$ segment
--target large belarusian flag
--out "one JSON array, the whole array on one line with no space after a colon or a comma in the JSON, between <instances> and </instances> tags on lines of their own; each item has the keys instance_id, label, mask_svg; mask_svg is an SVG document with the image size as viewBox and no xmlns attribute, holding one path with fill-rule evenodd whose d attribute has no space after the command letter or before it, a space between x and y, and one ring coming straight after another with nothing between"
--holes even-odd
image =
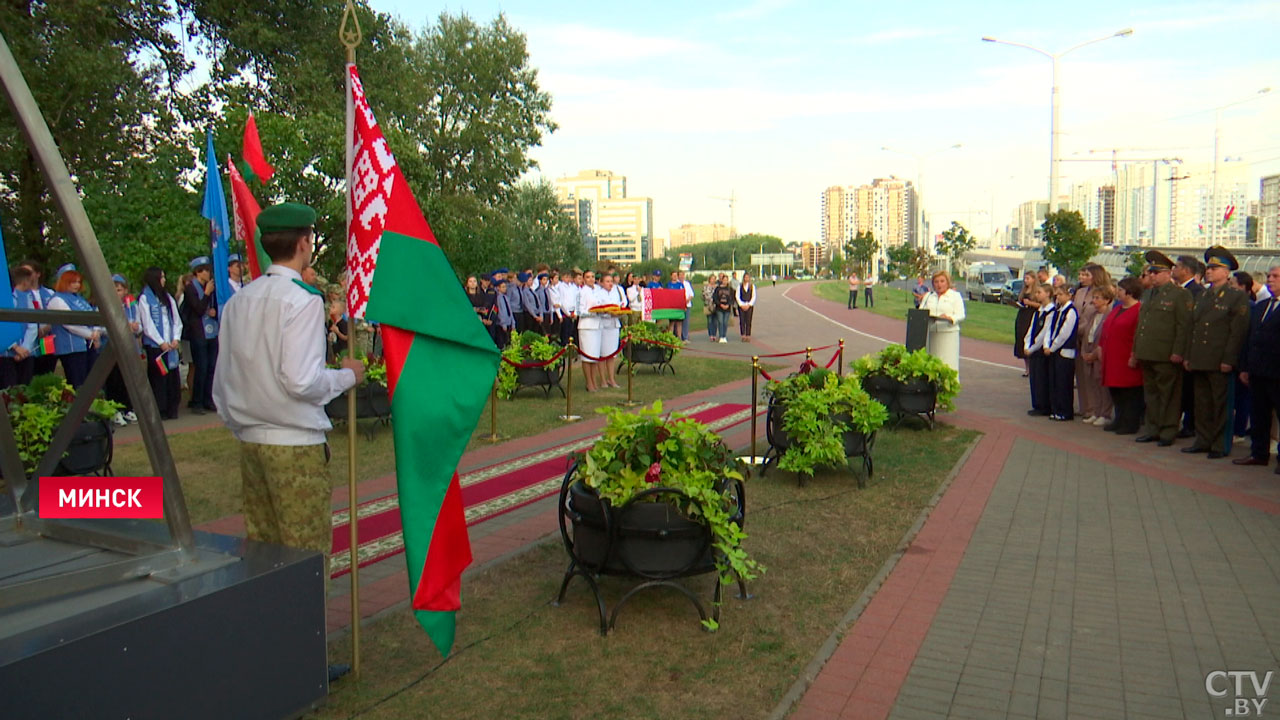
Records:
<instances>
[{"instance_id":1,"label":"large belarusian flag","mask_svg":"<svg viewBox=\"0 0 1280 720\"><path fill-rule=\"evenodd\" d=\"M456 467L483 409L498 367L499 353L470 304L423 215L373 116L355 64L348 64L349 163L348 298L350 316L381 323L392 411L398 489L412 602L415 615L441 653L447 656L454 641L454 614L460 607L460 575L472 560Z\"/></svg>"},{"instance_id":2,"label":"large belarusian flag","mask_svg":"<svg viewBox=\"0 0 1280 720\"><path fill-rule=\"evenodd\" d=\"M247 184L228 154L228 171L231 184L232 216L236 239L244 249L249 278L254 279L262 275L271 263L261 246L255 223L260 212L260 207Z\"/></svg>"},{"instance_id":3,"label":"large belarusian flag","mask_svg":"<svg viewBox=\"0 0 1280 720\"><path fill-rule=\"evenodd\" d=\"M683 320L686 307L686 296L684 289L644 288L641 290L643 303L642 319L646 321L665 320Z\"/></svg>"}]
</instances>

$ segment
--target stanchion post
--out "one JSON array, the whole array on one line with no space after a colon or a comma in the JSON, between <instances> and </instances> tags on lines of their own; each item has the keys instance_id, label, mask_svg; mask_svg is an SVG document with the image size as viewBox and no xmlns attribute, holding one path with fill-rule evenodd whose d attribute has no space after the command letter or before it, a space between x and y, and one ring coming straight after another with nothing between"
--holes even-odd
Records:
<instances>
[{"instance_id":1,"label":"stanchion post","mask_svg":"<svg viewBox=\"0 0 1280 720\"><path fill-rule=\"evenodd\" d=\"M490 434L482 439L488 442L493 443L502 441L508 438L497 433L497 414L496 410L498 403L498 397L497 393L498 383L496 376L491 387L490 406Z\"/></svg>"},{"instance_id":2,"label":"stanchion post","mask_svg":"<svg viewBox=\"0 0 1280 720\"><path fill-rule=\"evenodd\" d=\"M633 399L633 377L635 373L635 368L633 360L633 344L628 337L626 347L627 387L627 399L618 404L624 407L634 407L642 404ZM634 325L634 313L627 316L626 324L629 328Z\"/></svg>"},{"instance_id":3,"label":"stanchion post","mask_svg":"<svg viewBox=\"0 0 1280 720\"><path fill-rule=\"evenodd\" d=\"M571 336L565 349L565 372L561 375L567 379L567 384L565 392L566 404L566 413L559 418L564 422L573 422L581 420L581 416L572 414L572 387L573 383L572 370L573 358L577 350L573 337Z\"/></svg>"},{"instance_id":4,"label":"stanchion post","mask_svg":"<svg viewBox=\"0 0 1280 720\"><path fill-rule=\"evenodd\" d=\"M758 394L758 381L760 369L758 356L752 356L752 399L751 432L751 456L753 460L757 457L757 436Z\"/></svg>"},{"instance_id":5,"label":"stanchion post","mask_svg":"<svg viewBox=\"0 0 1280 720\"><path fill-rule=\"evenodd\" d=\"M842 337L839 341L837 368L837 373L839 377L843 377L843 358L845 345L845 341Z\"/></svg>"},{"instance_id":6,"label":"stanchion post","mask_svg":"<svg viewBox=\"0 0 1280 720\"><path fill-rule=\"evenodd\" d=\"M806 347L806 365L812 365L812 354L813 350L812 347Z\"/></svg>"}]
</instances>

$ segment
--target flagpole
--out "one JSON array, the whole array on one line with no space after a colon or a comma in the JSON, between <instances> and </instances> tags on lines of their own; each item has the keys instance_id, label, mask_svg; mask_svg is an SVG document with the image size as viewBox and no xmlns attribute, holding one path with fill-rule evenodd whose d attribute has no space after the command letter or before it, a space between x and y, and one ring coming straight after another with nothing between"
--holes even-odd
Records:
<instances>
[{"instance_id":1,"label":"flagpole","mask_svg":"<svg viewBox=\"0 0 1280 720\"><path fill-rule=\"evenodd\" d=\"M360 640L358 511L356 469L356 390L354 386L347 393L348 475L350 550L351 646L353 676L358 683L361 675L360 652ZM354 129L354 109L352 97L351 75L348 66L345 76L346 133L344 142L345 152L345 184L346 226L349 244L352 218L351 195L353 156L352 140ZM346 49L347 66L355 65L355 49L362 39L353 0L347 0L339 32L340 40ZM348 308L348 357L355 358L355 317ZM353 279L348 275L348 288Z\"/></svg>"}]
</instances>

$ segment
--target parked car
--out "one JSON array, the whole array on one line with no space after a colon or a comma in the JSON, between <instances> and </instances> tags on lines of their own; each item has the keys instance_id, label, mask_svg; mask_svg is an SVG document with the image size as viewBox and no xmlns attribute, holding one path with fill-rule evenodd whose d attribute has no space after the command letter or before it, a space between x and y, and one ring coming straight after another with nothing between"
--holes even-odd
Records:
<instances>
[{"instance_id":1,"label":"parked car","mask_svg":"<svg viewBox=\"0 0 1280 720\"><path fill-rule=\"evenodd\" d=\"M1000 303L1007 305L1016 305L1024 285L1024 279L1014 279L1005 283L1000 295Z\"/></svg>"}]
</instances>

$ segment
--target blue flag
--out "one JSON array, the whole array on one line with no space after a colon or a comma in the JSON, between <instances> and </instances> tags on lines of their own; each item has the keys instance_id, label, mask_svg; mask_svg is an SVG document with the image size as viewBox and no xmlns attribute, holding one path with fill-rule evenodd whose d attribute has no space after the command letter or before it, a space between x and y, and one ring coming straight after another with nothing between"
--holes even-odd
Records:
<instances>
[{"instance_id":1,"label":"blue flag","mask_svg":"<svg viewBox=\"0 0 1280 720\"><path fill-rule=\"evenodd\" d=\"M210 246L218 307L218 315L220 320L223 307L234 292L229 281L228 269L231 238L227 208L211 131L207 135L207 163L205 191L201 215L210 221Z\"/></svg>"},{"instance_id":2,"label":"blue flag","mask_svg":"<svg viewBox=\"0 0 1280 720\"><path fill-rule=\"evenodd\" d=\"M8 269L7 255L4 248L2 232L0 234L0 309L13 309L15 305ZM0 352L7 350L11 345L22 340L25 327L25 323L0 322Z\"/></svg>"}]
</instances>

